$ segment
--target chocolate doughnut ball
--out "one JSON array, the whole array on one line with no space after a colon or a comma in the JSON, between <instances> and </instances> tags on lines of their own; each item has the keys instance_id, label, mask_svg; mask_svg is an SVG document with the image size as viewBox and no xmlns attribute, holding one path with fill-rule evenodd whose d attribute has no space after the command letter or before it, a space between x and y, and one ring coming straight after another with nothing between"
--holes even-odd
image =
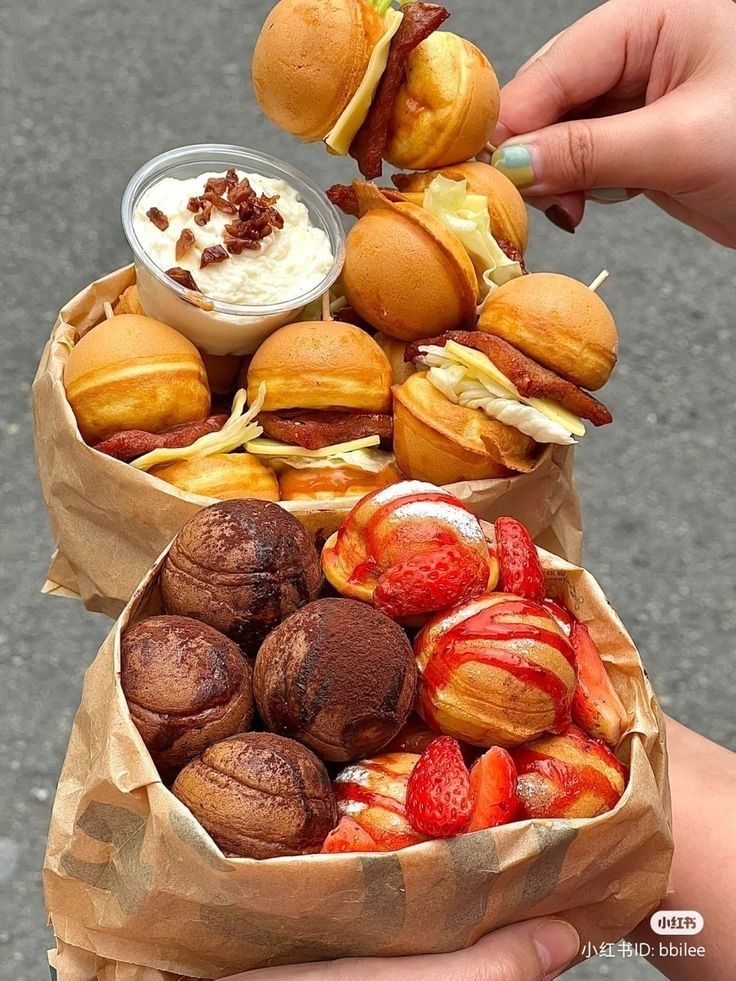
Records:
<instances>
[{"instance_id":1,"label":"chocolate doughnut ball","mask_svg":"<svg viewBox=\"0 0 736 981\"><path fill-rule=\"evenodd\" d=\"M271 733L253 732L235 736L210 747L181 771L173 785L172 792L186 806L224 852L230 855L260 859L318 852L326 836L337 823L337 809L328 774L322 762L300 743Z\"/></svg>"},{"instance_id":2,"label":"chocolate doughnut ball","mask_svg":"<svg viewBox=\"0 0 736 981\"><path fill-rule=\"evenodd\" d=\"M160 587L164 608L169 613L193 617L218 629L235 641L248 653L254 653L267 633L286 616L318 595L322 579L319 559L310 536L298 520L275 503L252 499L224 501L201 510L182 527L172 545L161 570Z\"/></svg>"},{"instance_id":3,"label":"chocolate doughnut ball","mask_svg":"<svg viewBox=\"0 0 736 981\"><path fill-rule=\"evenodd\" d=\"M368 757L388 743L401 729L413 706L417 681L416 663L407 636L399 626L368 604L341 598L314 601L290 616L267 637L257 656L254 677L254 689L258 709L267 728L300 740L326 761L344 762Z\"/></svg>"},{"instance_id":4,"label":"chocolate doughnut ball","mask_svg":"<svg viewBox=\"0 0 736 981\"><path fill-rule=\"evenodd\" d=\"M131 716L158 768L165 771L182 766L199 754L209 745L250 727L253 715L252 668L237 645L217 630L195 620L184 617L160 615L142 620L124 632L121 644L121 681Z\"/></svg>"}]
</instances>

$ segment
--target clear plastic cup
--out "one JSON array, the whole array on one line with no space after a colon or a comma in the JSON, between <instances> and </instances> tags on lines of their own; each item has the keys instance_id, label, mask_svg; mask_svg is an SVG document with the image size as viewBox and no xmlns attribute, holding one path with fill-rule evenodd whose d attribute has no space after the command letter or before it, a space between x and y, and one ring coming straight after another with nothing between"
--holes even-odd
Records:
<instances>
[{"instance_id":1,"label":"clear plastic cup","mask_svg":"<svg viewBox=\"0 0 736 981\"><path fill-rule=\"evenodd\" d=\"M134 256L141 303L146 314L172 326L205 352L216 355L252 353L267 335L297 317L304 307L327 291L338 277L344 260L345 236L339 213L318 186L305 175L288 164L266 154L238 146L214 144L201 144L173 149L153 158L135 173L124 192L122 203L122 225ZM323 280L306 293L288 297L277 303L254 305L232 304L209 298L200 298L169 278L145 251L136 233L133 218L138 199L154 184L167 177L186 179L208 172L223 172L232 167L242 171L285 181L298 192L300 200L307 208L311 223L324 231L328 238L333 256L333 264Z\"/></svg>"}]
</instances>

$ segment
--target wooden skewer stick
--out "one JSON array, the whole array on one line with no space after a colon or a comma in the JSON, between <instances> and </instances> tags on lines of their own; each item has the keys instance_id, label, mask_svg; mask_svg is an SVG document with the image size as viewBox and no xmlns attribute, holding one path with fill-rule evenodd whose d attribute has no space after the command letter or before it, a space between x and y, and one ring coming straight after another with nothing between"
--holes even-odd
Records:
<instances>
[{"instance_id":1,"label":"wooden skewer stick","mask_svg":"<svg viewBox=\"0 0 736 981\"><path fill-rule=\"evenodd\" d=\"M481 162L490 164L493 154L497 148L492 143L488 142L478 153L475 159L481 161Z\"/></svg>"},{"instance_id":2,"label":"wooden skewer stick","mask_svg":"<svg viewBox=\"0 0 736 981\"><path fill-rule=\"evenodd\" d=\"M601 285L608 279L610 274L607 269L603 269L593 281L589 286L589 287L593 292L597 292Z\"/></svg>"},{"instance_id":3,"label":"wooden skewer stick","mask_svg":"<svg viewBox=\"0 0 736 981\"><path fill-rule=\"evenodd\" d=\"M326 322L332 321L332 318L330 310L330 292L328 289L322 296L321 300L322 304L322 320Z\"/></svg>"},{"instance_id":4,"label":"wooden skewer stick","mask_svg":"<svg viewBox=\"0 0 736 981\"><path fill-rule=\"evenodd\" d=\"M114 315L112 304L107 301L103 301L103 310L105 315L105 319L111 319Z\"/></svg>"}]
</instances>

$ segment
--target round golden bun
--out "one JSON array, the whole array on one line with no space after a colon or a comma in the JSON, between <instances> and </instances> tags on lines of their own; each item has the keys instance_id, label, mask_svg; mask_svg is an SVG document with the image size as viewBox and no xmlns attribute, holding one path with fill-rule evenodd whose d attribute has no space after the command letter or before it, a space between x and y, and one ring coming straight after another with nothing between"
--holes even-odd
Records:
<instances>
[{"instance_id":1,"label":"round golden bun","mask_svg":"<svg viewBox=\"0 0 736 981\"><path fill-rule=\"evenodd\" d=\"M307 141L320 140L328 134L350 101L365 74L372 51L384 31L383 21L374 8L363 0L281 0L268 15L256 44L252 61L251 74L255 96L265 115L281 129Z\"/></svg>"},{"instance_id":2,"label":"round golden bun","mask_svg":"<svg viewBox=\"0 0 736 981\"><path fill-rule=\"evenodd\" d=\"M579 281L557 273L533 273L510 281L491 293L483 307L478 324L479 329L503 338L536 361L582 388L596 391L606 383L617 361L618 335L614 320L607 306L597 294Z\"/></svg>"},{"instance_id":3,"label":"round golden bun","mask_svg":"<svg viewBox=\"0 0 736 981\"><path fill-rule=\"evenodd\" d=\"M394 103L385 158L394 166L414 170L429 169L465 161L479 153L489 140L498 119L500 100L499 85L491 63L477 47L465 39L451 33L437 31L413 50L406 61L404 82Z\"/></svg>"},{"instance_id":4,"label":"round golden bun","mask_svg":"<svg viewBox=\"0 0 736 981\"><path fill-rule=\"evenodd\" d=\"M366 471L346 465L339 467L319 467L299 469L286 468L279 474L279 486L282 500L326 500L345 497L362 496L400 481L402 477L396 467L390 464L379 472Z\"/></svg>"},{"instance_id":5,"label":"round golden bun","mask_svg":"<svg viewBox=\"0 0 736 981\"><path fill-rule=\"evenodd\" d=\"M221 500L252 498L277 502L280 498L278 482L273 471L248 453L220 453L197 459L185 460L158 466L151 470L152 475L189 493Z\"/></svg>"},{"instance_id":6,"label":"round golden bun","mask_svg":"<svg viewBox=\"0 0 736 981\"><path fill-rule=\"evenodd\" d=\"M409 202L402 202L369 210L348 233L342 278L347 302L370 324L385 335L405 341L411 341L456 329L473 327L478 296L477 277L470 257L458 238L429 212Z\"/></svg>"},{"instance_id":7,"label":"round golden bun","mask_svg":"<svg viewBox=\"0 0 736 981\"><path fill-rule=\"evenodd\" d=\"M266 396L263 408L268 411L293 408L318 409L337 407L373 412L389 412L391 403L391 367L385 355L369 334L352 324L334 321L306 321L283 326L264 341L253 356L248 369L248 402L255 401L261 382L266 384Z\"/></svg>"},{"instance_id":8,"label":"round golden bun","mask_svg":"<svg viewBox=\"0 0 736 981\"><path fill-rule=\"evenodd\" d=\"M492 233L496 239L506 239L514 243L524 254L528 244L529 230L527 210L523 199L514 184L501 172L488 164L478 161L470 161L411 175L402 184L402 192L414 203L421 205L423 193L426 188L439 174L451 180L467 180L468 192L487 196Z\"/></svg>"},{"instance_id":9,"label":"round golden bun","mask_svg":"<svg viewBox=\"0 0 736 981\"><path fill-rule=\"evenodd\" d=\"M541 449L532 438L511 427L490 418L481 411L452 403L429 382L424 372L411 375L402 385L394 387L394 450L398 466L408 478L443 485L465 480L476 480L507 476L514 472L530 472L536 465Z\"/></svg>"},{"instance_id":10,"label":"round golden bun","mask_svg":"<svg viewBox=\"0 0 736 981\"><path fill-rule=\"evenodd\" d=\"M64 372L64 383L68 399L84 440L93 445L120 431L135 429L156 432L185 422L203 420L210 411L210 394L202 358L194 345L168 325L144 316L126 314L110 318L86 333L75 345L68 357Z\"/></svg>"}]
</instances>

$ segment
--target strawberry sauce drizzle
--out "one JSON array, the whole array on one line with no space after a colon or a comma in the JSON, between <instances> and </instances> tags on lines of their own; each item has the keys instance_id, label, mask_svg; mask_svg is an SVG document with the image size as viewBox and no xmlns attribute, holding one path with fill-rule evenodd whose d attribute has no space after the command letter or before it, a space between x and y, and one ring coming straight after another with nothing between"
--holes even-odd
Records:
<instances>
[{"instance_id":1,"label":"strawberry sauce drizzle","mask_svg":"<svg viewBox=\"0 0 736 981\"><path fill-rule=\"evenodd\" d=\"M533 687L547 695L553 705L554 719L550 731L560 732L570 724L571 693L564 681L553 671L530 660L524 655L497 645L510 641L526 640L550 646L559 652L573 668L574 655L568 641L557 633L532 624L498 622L498 617L504 615L549 616L542 613L538 605L524 600L509 600L480 611L452 628L435 642L434 649L422 672L422 683L433 692L447 684L453 671L467 663L477 663L507 671L526 686ZM469 646L463 649L461 644L478 640L487 642L488 647ZM426 710L428 699L422 698L422 705Z\"/></svg>"},{"instance_id":2,"label":"strawberry sauce drizzle","mask_svg":"<svg viewBox=\"0 0 736 981\"><path fill-rule=\"evenodd\" d=\"M546 780L554 792L554 804L545 810L545 817L566 817L585 792L593 793L601 800L604 811L613 808L618 801L620 795L609 779L595 767L582 763L569 763L522 747L513 751L513 756L519 775L537 774Z\"/></svg>"},{"instance_id":3,"label":"strawberry sauce drizzle","mask_svg":"<svg viewBox=\"0 0 736 981\"><path fill-rule=\"evenodd\" d=\"M364 804L368 807L379 807L392 812L405 819L405 809L403 804L393 798L375 792L357 783L335 783L335 793L337 800L354 801Z\"/></svg>"}]
</instances>

